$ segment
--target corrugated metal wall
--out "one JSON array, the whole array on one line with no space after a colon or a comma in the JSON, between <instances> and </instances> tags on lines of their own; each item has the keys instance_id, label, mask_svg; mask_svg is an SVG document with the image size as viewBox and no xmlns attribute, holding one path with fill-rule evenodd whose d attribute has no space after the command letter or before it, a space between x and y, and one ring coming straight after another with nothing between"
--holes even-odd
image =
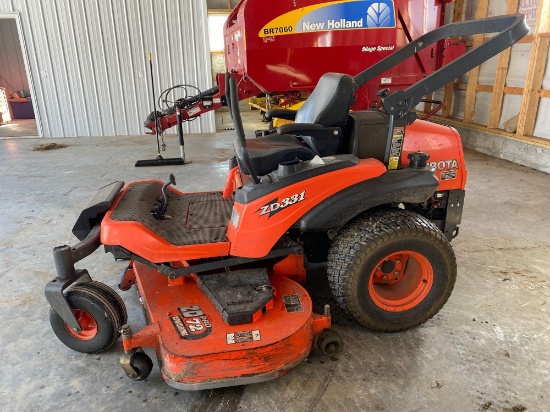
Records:
<instances>
[{"instance_id":1,"label":"corrugated metal wall","mask_svg":"<svg viewBox=\"0 0 550 412\"><path fill-rule=\"evenodd\" d=\"M0 12L20 12L21 19L44 137L103 136L144 134L143 120L152 110L147 54L153 52L156 95L162 90L176 84L192 84L204 90L211 86L206 0L0 0ZM212 112L186 125L186 132L195 133L216 131Z\"/></svg>"},{"instance_id":2,"label":"corrugated metal wall","mask_svg":"<svg viewBox=\"0 0 550 412\"><path fill-rule=\"evenodd\" d=\"M6 88L10 94L16 91L29 89L23 58L21 51L16 23L13 19L8 20L0 19L0 85Z\"/></svg>"}]
</instances>

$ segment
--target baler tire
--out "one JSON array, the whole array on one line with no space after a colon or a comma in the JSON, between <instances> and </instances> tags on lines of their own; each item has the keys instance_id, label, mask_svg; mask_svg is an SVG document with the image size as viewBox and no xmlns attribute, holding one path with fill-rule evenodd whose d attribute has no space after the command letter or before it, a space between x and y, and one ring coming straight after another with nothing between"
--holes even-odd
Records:
<instances>
[{"instance_id":1,"label":"baler tire","mask_svg":"<svg viewBox=\"0 0 550 412\"><path fill-rule=\"evenodd\" d=\"M87 287L85 283L72 287L65 295L67 302L72 309L82 328L80 333L71 330L54 310L50 309L49 317L51 326L58 339L68 347L79 352L93 354L103 352L114 344L120 335L119 326L119 316L116 308L105 294L93 287Z\"/></svg>"},{"instance_id":2,"label":"baler tire","mask_svg":"<svg viewBox=\"0 0 550 412\"><path fill-rule=\"evenodd\" d=\"M411 211L398 209L379 211L356 218L341 229L334 240L329 252L327 271L331 288L339 304L362 325L373 330L383 332L399 332L418 326L433 317L444 305L450 296L455 284L457 273L456 259L450 244L441 231L427 219Z\"/></svg>"}]
</instances>

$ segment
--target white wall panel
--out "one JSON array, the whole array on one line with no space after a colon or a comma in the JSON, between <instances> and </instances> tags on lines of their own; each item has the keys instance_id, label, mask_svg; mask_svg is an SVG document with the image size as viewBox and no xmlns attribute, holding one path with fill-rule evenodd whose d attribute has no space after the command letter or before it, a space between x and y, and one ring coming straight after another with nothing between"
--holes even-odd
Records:
<instances>
[{"instance_id":1,"label":"white wall panel","mask_svg":"<svg viewBox=\"0 0 550 412\"><path fill-rule=\"evenodd\" d=\"M192 84L203 90L211 87L211 76L207 29L206 0L0 0L0 12L16 12L20 14L34 86L34 96L40 116L44 137L93 136L106 136L144 133L143 120L152 110L148 53L153 52L155 86L157 97L162 90L176 84ZM185 130L192 133L211 132L215 130L213 113L208 113L198 120L187 124Z\"/></svg>"}]
</instances>

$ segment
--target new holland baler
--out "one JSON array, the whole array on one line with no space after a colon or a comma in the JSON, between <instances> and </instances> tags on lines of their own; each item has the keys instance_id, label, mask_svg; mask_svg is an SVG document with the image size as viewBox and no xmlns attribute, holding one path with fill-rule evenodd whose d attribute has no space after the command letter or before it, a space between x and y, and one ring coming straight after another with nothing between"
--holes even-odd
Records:
<instances>
[{"instance_id":1,"label":"new holland baler","mask_svg":"<svg viewBox=\"0 0 550 412\"><path fill-rule=\"evenodd\" d=\"M227 71L237 79L239 100L267 95L268 109L271 102L280 107L285 107L308 97L322 75L328 72L342 72L354 76L422 35L444 24L446 4L453 0L428 0L421 2L410 0L279 0L273 3L262 0L242 0L229 16L225 24L225 56ZM442 41L425 49L359 88L355 93L352 109L357 110L367 109L380 100L379 91L388 88L392 91L406 88L465 52L463 44L454 44L447 41ZM181 109L182 120L186 121L225 104L225 73L219 73L215 87L191 97L177 99L174 106L165 106L163 111L158 113L159 133L177 124L176 109ZM145 126L155 133L154 115L150 114L145 121Z\"/></svg>"}]
</instances>

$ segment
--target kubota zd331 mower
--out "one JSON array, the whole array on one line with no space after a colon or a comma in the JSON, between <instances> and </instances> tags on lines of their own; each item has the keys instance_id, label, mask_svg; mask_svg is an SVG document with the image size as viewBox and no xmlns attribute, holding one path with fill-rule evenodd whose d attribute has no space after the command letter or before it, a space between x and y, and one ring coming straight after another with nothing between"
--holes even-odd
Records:
<instances>
[{"instance_id":1,"label":"kubota zd331 mower","mask_svg":"<svg viewBox=\"0 0 550 412\"><path fill-rule=\"evenodd\" d=\"M320 314L313 313L311 298L301 285L305 278L304 259L328 262L328 277L336 299L359 323L373 330L395 332L417 326L435 315L449 298L457 276L456 260L449 242L457 234L463 205L466 172L460 138L455 129L418 120L413 110L421 98L515 43L529 31L522 15L510 15L448 25L427 34L353 78L345 74L325 73L307 102L296 112L285 110L270 114L296 120L268 136L246 140L241 122L235 77L229 80L229 100L237 135L234 158L223 191L191 193L176 191L173 177L166 183L154 180L113 183L99 190L72 229L81 242L72 247L63 245L54 249L57 277L47 284L45 294L51 306L50 321L55 334L67 346L83 353L97 353L109 348L121 334L125 353L119 361L130 379L144 380L151 371L152 361L140 348L154 347L164 379L175 388L193 390L259 382L282 375L306 359L315 340L322 353L334 357L342 351L342 339L331 328L330 307ZM383 97L380 109L349 112L353 90L429 45L450 36L499 32L486 42L407 89ZM130 260L119 287L125 291L136 285L148 325L139 331L130 330L123 301L110 287L92 280L86 270L75 269L75 263L102 245L116 257Z\"/></svg>"}]
</instances>

